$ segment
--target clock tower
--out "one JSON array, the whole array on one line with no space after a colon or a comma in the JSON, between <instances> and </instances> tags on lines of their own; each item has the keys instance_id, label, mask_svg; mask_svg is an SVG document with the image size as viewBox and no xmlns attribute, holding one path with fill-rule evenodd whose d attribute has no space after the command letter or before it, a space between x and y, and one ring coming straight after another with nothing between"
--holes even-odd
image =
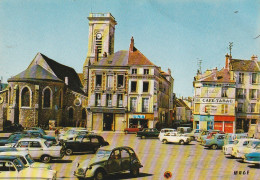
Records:
<instances>
[{"instance_id":1,"label":"clock tower","mask_svg":"<svg viewBox=\"0 0 260 180\"><path fill-rule=\"evenodd\" d=\"M84 91L86 92L88 91L87 87L88 81L88 66L92 64L95 60L95 54L96 54L97 61L105 56L110 55L114 53L114 43L115 25L117 25L117 23L111 13L90 13L88 18L89 22L88 50L86 59L83 66L84 82Z\"/></svg>"}]
</instances>

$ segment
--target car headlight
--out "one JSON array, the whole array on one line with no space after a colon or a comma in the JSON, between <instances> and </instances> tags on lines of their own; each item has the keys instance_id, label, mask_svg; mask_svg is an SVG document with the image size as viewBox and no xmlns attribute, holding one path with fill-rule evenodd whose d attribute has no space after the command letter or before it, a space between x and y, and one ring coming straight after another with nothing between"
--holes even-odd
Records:
<instances>
[{"instance_id":1,"label":"car headlight","mask_svg":"<svg viewBox=\"0 0 260 180\"><path fill-rule=\"evenodd\" d=\"M78 171L79 176L80 175L84 175L85 171L83 168L79 168Z\"/></svg>"}]
</instances>

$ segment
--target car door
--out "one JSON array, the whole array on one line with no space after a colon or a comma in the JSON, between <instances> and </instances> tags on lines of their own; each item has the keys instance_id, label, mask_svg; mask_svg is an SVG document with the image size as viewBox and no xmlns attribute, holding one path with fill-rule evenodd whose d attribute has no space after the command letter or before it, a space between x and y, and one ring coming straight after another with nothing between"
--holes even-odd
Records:
<instances>
[{"instance_id":1,"label":"car door","mask_svg":"<svg viewBox=\"0 0 260 180\"><path fill-rule=\"evenodd\" d=\"M18 176L18 172L15 167L15 165L11 162L7 161L3 162L5 161L1 162L0 163L0 179L19 179L17 178Z\"/></svg>"},{"instance_id":2,"label":"car door","mask_svg":"<svg viewBox=\"0 0 260 180\"><path fill-rule=\"evenodd\" d=\"M25 152L28 153L29 152L28 147L29 149L29 141L22 141L18 142L15 146L15 148L19 151Z\"/></svg>"},{"instance_id":3,"label":"car door","mask_svg":"<svg viewBox=\"0 0 260 180\"><path fill-rule=\"evenodd\" d=\"M87 136L85 136L85 138L84 136L82 140L79 148L83 150L80 151L92 151L93 149L93 148L90 138Z\"/></svg>"},{"instance_id":4,"label":"car door","mask_svg":"<svg viewBox=\"0 0 260 180\"><path fill-rule=\"evenodd\" d=\"M41 144L39 143L41 142L35 141L31 141L29 144L29 154L35 159L39 159L40 157L43 153L43 148Z\"/></svg>"},{"instance_id":5,"label":"car door","mask_svg":"<svg viewBox=\"0 0 260 180\"><path fill-rule=\"evenodd\" d=\"M121 152L121 167L122 171L127 170L129 170L131 165L130 163L132 162L130 162L131 158L130 160L130 155L128 151L124 149L122 149Z\"/></svg>"},{"instance_id":6,"label":"car door","mask_svg":"<svg viewBox=\"0 0 260 180\"><path fill-rule=\"evenodd\" d=\"M108 173L113 173L122 171L121 166L121 153L119 149L115 149L117 150L113 150L108 160L107 167Z\"/></svg>"}]
</instances>

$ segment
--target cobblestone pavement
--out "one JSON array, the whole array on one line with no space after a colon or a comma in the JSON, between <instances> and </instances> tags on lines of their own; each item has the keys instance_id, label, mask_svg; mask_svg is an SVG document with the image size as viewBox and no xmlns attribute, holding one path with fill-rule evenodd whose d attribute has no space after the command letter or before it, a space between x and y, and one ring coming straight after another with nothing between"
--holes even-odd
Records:
<instances>
[{"instance_id":1,"label":"cobblestone pavement","mask_svg":"<svg viewBox=\"0 0 260 180\"><path fill-rule=\"evenodd\" d=\"M204 147L193 141L190 145L163 144L157 139L140 139L135 136L135 134L109 133L99 133L113 146L117 146L126 145L132 147L136 152L140 160L144 167L140 169L140 176L134 179L164 179L164 173L169 170L172 174L171 179L175 179L179 180L184 179L226 179L257 179L260 175L260 167L240 162L239 160L225 157L221 150L216 150L204 149ZM93 154L79 153L81 154L75 154L71 156L66 156L61 160L56 160L51 163L53 168L58 171L58 179L78 179L73 176L73 172L76 168L77 164L88 158L93 157ZM109 176L108 179L133 179L128 172L127 173ZM234 175L235 171L241 171L242 174Z\"/></svg>"}]
</instances>

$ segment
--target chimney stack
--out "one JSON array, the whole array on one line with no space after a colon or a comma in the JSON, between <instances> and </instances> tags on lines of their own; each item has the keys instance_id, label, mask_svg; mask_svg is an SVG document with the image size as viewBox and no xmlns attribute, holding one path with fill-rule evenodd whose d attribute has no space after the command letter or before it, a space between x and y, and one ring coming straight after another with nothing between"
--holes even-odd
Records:
<instances>
[{"instance_id":1,"label":"chimney stack","mask_svg":"<svg viewBox=\"0 0 260 180\"><path fill-rule=\"evenodd\" d=\"M230 56L227 54L226 54L225 58L226 56L225 69L227 69L229 70L229 68Z\"/></svg>"},{"instance_id":2,"label":"chimney stack","mask_svg":"<svg viewBox=\"0 0 260 180\"><path fill-rule=\"evenodd\" d=\"M252 55L251 60L259 61L258 60L258 56L256 55Z\"/></svg>"},{"instance_id":3,"label":"chimney stack","mask_svg":"<svg viewBox=\"0 0 260 180\"><path fill-rule=\"evenodd\" d=\"M132 52L133 52L134 48L134 39L132 35L129 51Z\"/></svg>"},{"instance_id":4,"label":"chimney stack","mask_svg":"<svg viewBox=\"0 0 260 180\"><path fill-rule=\"evenodd\" d=\"M98 62L98 58L99 52L98 51L98 47L96 45L95 50L95 60L94 58L95 62Z\"/></svg>"}]
</instances>

